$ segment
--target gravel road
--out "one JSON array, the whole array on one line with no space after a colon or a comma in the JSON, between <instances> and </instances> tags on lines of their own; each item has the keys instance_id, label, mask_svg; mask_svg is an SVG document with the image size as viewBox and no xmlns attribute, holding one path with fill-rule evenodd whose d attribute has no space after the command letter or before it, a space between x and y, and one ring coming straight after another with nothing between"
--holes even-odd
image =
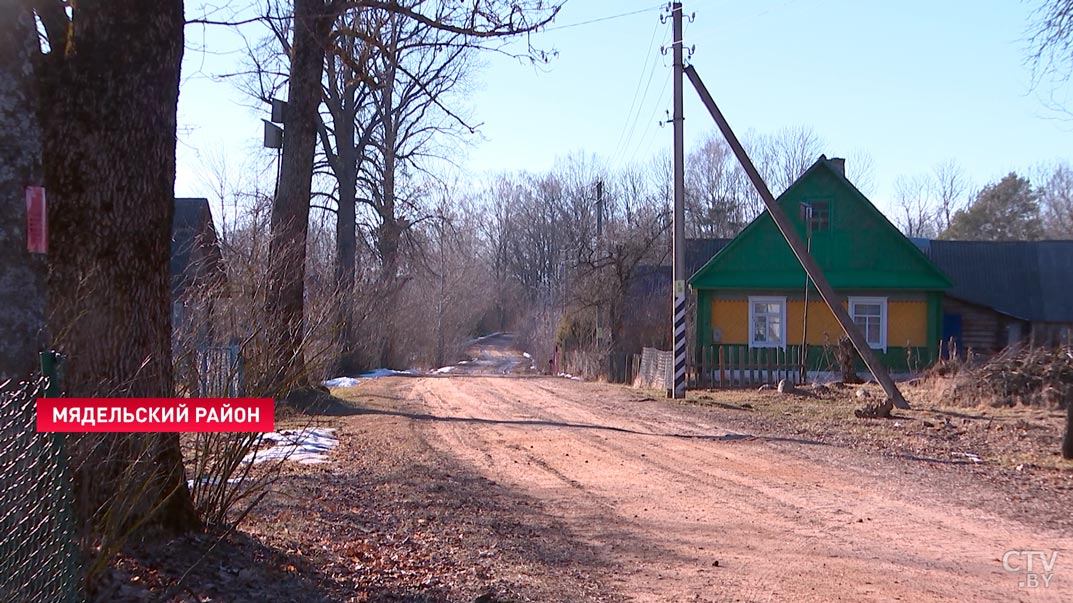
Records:
<instances>
[{"instance_id":1,"label":"gravel road","mask_svg":"<svg viewBox=\"0 0 1073 603\"><path fill-rule=\"evenodd\" d=\"M408 407L422 411L413 415L414 432L442 455L453 458L491 480L544 502L544 510L617 571L603 578L610 588L635 601L936 601L1073 601L1073 536L963 505L955 487L896 461L806 441L741 433L721 428L704 409L645 398L625 388L546 377L509 377L504 369L528 361L511 349L509 336L475 343L474 356L485 361L478 370L471 361L466 375L400 379L397 391ZM1026 589L1023 557L1007 557L1021 572L1006 572L1001 559L1009 550L1059 552L1049 588Z\"/></svg>"}]
</instances>

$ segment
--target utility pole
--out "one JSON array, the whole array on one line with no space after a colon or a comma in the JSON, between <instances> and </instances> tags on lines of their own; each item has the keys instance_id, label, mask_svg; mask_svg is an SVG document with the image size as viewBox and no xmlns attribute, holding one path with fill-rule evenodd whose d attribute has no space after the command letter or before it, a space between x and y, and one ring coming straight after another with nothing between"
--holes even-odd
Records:
<instances>
[{"instance_id":1,"label":"utility pole","mask_svg":"<svg viewBox=\"0 0 1073 603\"><path fill-rule=\"evenodd\" d=\"M596 240L595 244L596 252L596 261L598 266L601 259L601 254L603 250L603 182L599 180L595 183L596 201ZM596 307L595 328L595 337L597 349L601 351L605 338L602 327L603 305L598 302Z\"/></svg>"},{"instance_id":2,"label":"utility pole","mask_svg":"<svg viewBox=\"0 0 1073 603\"><path fill-rule=\"evenodd\" d=\"M684 67L683 52L683 7L681 2L673 2L671 6L672 16L673 84L673 113L672 117L674 145L673 150L673 265L672 269L673 291L673 353L674 357L673 384L669 397L679 399L685 397L686 382L686 311L687 307L685 263L684 195L684 135L683 80Z\"/></svg>"},{"instance_id":3,"label":"utility pole","mask_svg":"<svg viewBox=\"0 0 1073 603\"><path fill-rule=\"evenodd\" d=\"M598 247L601 243L602 239L604 215L603 183L601 179L596 182L596 197L597 219L597 241Z\"/></svg>"}]
</instances>

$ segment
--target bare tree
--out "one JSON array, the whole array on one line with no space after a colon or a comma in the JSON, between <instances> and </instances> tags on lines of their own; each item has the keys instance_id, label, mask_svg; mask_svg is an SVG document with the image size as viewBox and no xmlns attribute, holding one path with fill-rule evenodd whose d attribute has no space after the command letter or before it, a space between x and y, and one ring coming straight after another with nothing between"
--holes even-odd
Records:
<instances>
[{"instance_id":1,"label":"bare tree","mask_svg":"<svg viewBox=\"0 0 1073 603\"><path fill-rule=\"evenodd\" d=\"M1045 235L1049 238L1058 239L1073 239L1073 169L1066 163L1058 163L1049 169L1044 169L1037 179L1042 183L1038 190Z\"/></svg>"},{"instance_id":2,"label":"bare tree","mask_svg":"<svg viewBox=\"0 0 1073 603\"><path fill-rule=\"evenodd\" d=\"M853 150L846 158L846 177L857 189L867 196L869 196L874 192L875 180L875 162L873 157L867 150L857 148Z\"/></svg>"},{"instance_id":3,"label":"bare tree","mask_svg":"<svg viewBox=\"0 0 1073 603\"><path fill-rule=\"evenodd\" d=\"M806 126L783 128L770 135L754 135L753 140L746 145L756 149L753 154L770 189L776 195L781 194L816 161L822 152L824 139L812 129Z\"/></svg>"},{"instance_id":4,"label":"bare tree","mask_svg":"<svg viewBox=\"0 0 1073 603\"><path fill-rule=\"evenodd\" d=\"M953 158L934 165L932 172L932 190L937 206L939 221L938 227L940 231L948 229L955 213L964 206L969 185L968 179L960 165Z\"/></svg>"},{"instance_id":5,"label":"bare tree","mask_svg":"<svg viewBox=\"0 0 1073 603\"><path fill-rule=\"evenodd\" d=\"M1031 17L1028 29L1029 48L1028 61L1032 68L1034 87L1046 83L1050 86L1045 102L1057 111L1069 117L1073 117L1069 107L1068 89L1065 85L1073 74L1073 0L1046 0L1041 2Z\"/></svg>"},{"instance_id":6,"label":"bare tree","mask_svg":"<svg viewBox=\"0 0 1073 603\"><path fill-rule=\"evenodd\" d=\"M895 182L895 222L907 236L932 238L947 230L956 214L965 207L969 181L960 165L955 160L951 159L934 165L930 173L899 176Z\"/></svg>"},{"instance_id":7,"label":"bare tree","mask_svg":"<svg viewBox=\"0 0 1073 603\"><path fill-rule=\"evenodd\" d=\"M736 235L753 216L748 210L743 188L739 186L741 180L738 176L738 165L729 147L717 132L710 132L687 157L686 170L686 191L685 198L688 233L693 237L730 237Z\"/></svg>"},{"instance_id":8,"label":"bare tree","mask_svg":"<svg viewBox=\"0 0 1073 603\"><path fill-rule=\"evenodd\" d=\"M325 52L330 45L331 26L339 15L351 8L382 9L433 28L462 35L469 39L495 39L533 31L550 21L558 11L559 5L546 6L542 0L520 2L495 1L472 6L414 0L410 3L369 0L295 0L294 21L288 89L288 111L284 125L287 135L284 144L279 191L273 208L273 291L265 304L269 317L276 322L280 363L284 370L280 375L293 374L300 382L305 378L300 353L303 328L303 287L304 261L317 126L317 107L320 101Z\"/></svg>"},{"instance_id":9,"label":"bare tree","mask_svg":"<svg viewBox=\"0 0 1073 603\"><path fill-rule=\"evenodd\" d=\"M921 176L912 177L900 176L895 183L896 207L896 222L906 236L913 237L933 238L941 232L939 225L941 218L932 201L932 183L927 177Z\"/></svg>"}]
</instances>

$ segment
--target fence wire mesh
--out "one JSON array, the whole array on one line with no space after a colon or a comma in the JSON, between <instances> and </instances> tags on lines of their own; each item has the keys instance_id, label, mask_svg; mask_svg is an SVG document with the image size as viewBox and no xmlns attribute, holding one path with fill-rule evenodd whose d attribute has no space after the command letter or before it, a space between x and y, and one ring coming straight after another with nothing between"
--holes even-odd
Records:
<instances>
[{"instance_id":1,"label":"fence wire mesh","mask_svg":"<svg viewBox=\"0 0 1073 603\"><path fill-rule=\"evenodd\" d=\"M77 539L73 513L71 478L62 435L36 432L35 399L43 394L45 383L43 379L0 387L0 601L7 603L79 603L83 601Z\"/></svg>"},{"instance_id":2,"label":"fence wire mesh","mask_svg":"<svg viewBox=\"0 0 1073 603\"><path fill-rule=\"evenodd\" d=\"M635 379L640 387L660 389L665 389L673 385L673 377L672 372L674 357L672 352L649 348L643 348L640 362L639 371Z\"/></svg>"}]
</instances>

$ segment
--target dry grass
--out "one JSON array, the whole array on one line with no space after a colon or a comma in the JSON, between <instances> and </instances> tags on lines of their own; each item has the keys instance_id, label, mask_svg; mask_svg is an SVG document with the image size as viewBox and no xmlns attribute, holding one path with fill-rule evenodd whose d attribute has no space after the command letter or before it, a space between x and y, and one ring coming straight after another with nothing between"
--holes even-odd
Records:
<instances>
[{"instance_id":1,"label":"dry grass","mask_svg":"<svg viewBox=\"0 0 1073 603\"><path fill-rule=\"evenodd\" d=\"M737 390L689 391L686 402L735 411L731 416L749 425L796 436L844 445L866 447L885 453L923 458L950 463L975 463L974 456L984 463L1009 468L1029 466L1057 471L1073 477L1073 462L1063 460L1058 452L1066 418L1064 411L1036 406L964 407L937 393L943 385L930 382L902 384L903 393L912 406L912 410L896 410L890 419L857 419L852 413L863 401L856 396L857 389L868 391L874 400L884 395L878 385L807 387L798 394L781 394L775 391Z\"/></svg>"}]
</instances>

